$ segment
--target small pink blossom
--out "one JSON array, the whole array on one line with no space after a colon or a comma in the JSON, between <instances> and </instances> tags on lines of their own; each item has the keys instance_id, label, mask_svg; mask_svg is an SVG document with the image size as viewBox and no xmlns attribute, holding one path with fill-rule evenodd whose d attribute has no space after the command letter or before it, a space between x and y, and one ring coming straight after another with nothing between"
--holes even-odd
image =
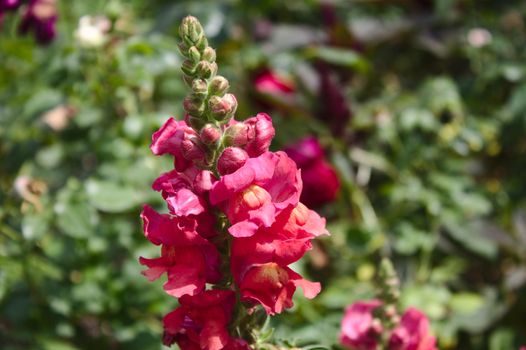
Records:
<instances>
[{"instance_id":1,"label":"small pink blossom","mask_svg":"<svg viewBox=\"0 0 526 350\"><path fill-rule=\"evenodd\" d=\"M429 329L429 322L425 314L414 308L409 308L403 315L400 323L393 331L389 340L389 350L437 350L435 343L435 337L430 334Z\"/></svg>"},{"instance_id":2,"label":"small pink blossom","mask_svg":"<svg viewBox=\"0 0 526 350\"><path fill-rule=\"evenodd\" d=\"M344 317L342 321L340 339L341 344L355 350L376 350L378 345L378 341L382 331L382 327L378 322L374 320L373 311L382 304L380 300L373 300L369 301L359 301L346 308Z\"/></svg>"}]
</instances>

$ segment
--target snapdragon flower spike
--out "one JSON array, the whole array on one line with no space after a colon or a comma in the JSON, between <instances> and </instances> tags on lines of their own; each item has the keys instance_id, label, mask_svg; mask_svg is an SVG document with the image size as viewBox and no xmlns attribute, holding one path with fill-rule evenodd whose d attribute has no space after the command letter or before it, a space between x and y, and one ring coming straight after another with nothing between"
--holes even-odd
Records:
<instances>
[{"instance_id":1,"label":"snapdragon flower spike","mask_svg":"<svg viewBox=\"0 0 526 350\"><path fill-rule=\"evenodd\" d=\"M242 122L233 119L237 106L235 96L227 93L229 84L225 77L216 76L215 51L210 47L199 22L194 17L186 17L180 28L180 50L186 58L182 68L184 80L191 89L183 104L186 114L182 121L170 117L160 129L153 134L150 149L156 155L171 155L174 161L174 169L159 176L152 185L153 190L160 192L169 212L162 215L146 205L142 214L144 234L151 243L161 246L161 256L153 259L140 258L140 263L148 268L143 273L151 282L166 274L167 278L164 288L168 294L179 299L179 307L164 317L164 345L177 343L182 350L247 350L251 348L247 340L254 342L254 327L259 321L252 309L260 305L270 316L292 306L292 297L297 287L301 287L306 298L312 298L320 292L320 284L308 281L288 266L297 261L312 247L311 240L319 236L328 234L323 218L299 202L302 188L301 174L293 160L283 152L270 152L269 147L275 132L270 117L262 112Z\"/></svg>"}]
</instances>

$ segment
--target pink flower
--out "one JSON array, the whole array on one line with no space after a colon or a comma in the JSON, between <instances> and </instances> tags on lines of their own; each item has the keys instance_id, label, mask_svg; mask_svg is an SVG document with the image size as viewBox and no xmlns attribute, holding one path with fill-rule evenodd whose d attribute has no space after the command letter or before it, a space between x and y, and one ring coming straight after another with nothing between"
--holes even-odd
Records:
<instances>
[{"instance_id":1,"label":"pink flower","mask_svg":"<svg viewBox=\"0 0 526 350\"><path fill-rule=\"evenodd\" d=\"M232 242L231 257L232 272L237 279L252 265L270 262L275 262L280 265L285 266L297 261L309 250L312 248L311 241L315 237L328 234L325 225L325 219L321 218L318 214L299 203L295 208L291 208L283 211L277 216L274 224L268 228L260 228L254 236L243 238L237 238Z\"/></svg>"},{"instance_id":2,"label":"pink flower","mask_svg":"<svg viewBox=\"0 0 526 350\"><path fill-rule=\"evenodd\" d=\"M163 320L164 328L163 343L167 346L177 343L182 350L188 350L201 349L205 350L237 349L241 350L246 348L241 347L242 342L232 338L229 334L227 326L231 319L233 309L235 302L235 292L228 290L208 290L194 296L185 295L179 299L179 307L165 316Z\"/></svg>"},{"instance_id":3,"label":"pink flower","mask_svg":"<svg viewBox=\"0 0 526 350\"><path fill-rule=\"evenodd\" d=\"M382 332L382 328L379 322L374 320L373 311L382 304L380 300L372 300L370 301L359 301L346 308L345 314L342 321L340 339L341 344L354 350L377 350L378 340Z\"/></svg>"},{"instance_id":4,"label":"pink flower","mask_svg":"<svg viewBox=\"0 0 526 350\"><path fill-rule=\"evenodd\" d=\"M429 333L429 322L425 314L414 308L409 308L402 317L400 323L393 331L389 340L389 350L436 350L435 341L435 337Z\"/></svg>"},{"instance_id":5,"label":"pink flower","mask_svg":"<svg viewBox=\"0 0 526 350\"><path fill-rule=\"evenodd\" d=\"M234 239L232 243L231 256L231 268L236 282L240 287L242 300L261 303L269 315L279 313L284 309L292 306L292 298L297 286L302 286L305 296L312 298L320 292L320 283L309 282L286 266L301 258L312 246L310 242L314 237L328 233L325 228L326 221L300 203L294 208L289 208L283 211L278 215L274 224L268 228L261 227L256 234L250 237Z\"/></svg>"},{"instance_id":6,"label":"pink flower","mask_svg":"<svg viewBox=\"0 0 526 350\"><path fill-rule=\"evenodd\" d=\"M268 152L256 158L249 158L243 166L231 174L225 175L214 184L210 192L210 201L212 205L220 204L231 224L229 231L234 237L248 237L253 235L260 226L270 227L279 213L290 206L297 206L302 186L300 174L294 162L283 152L272 153Z\"/></svg>"},{"instance_id":7,"label":"pink flower","mask_svg":"<svg viewBox=\"0 0 526 350\"><path fill-rule=\"evenodd\" d=\"M177 121L171 116L161 128L152 135L152 141L150 148L153 154L157 155L170 154L174 156L174 165L176 170L183 171L191 165L192 161L201 162L205 160L205 151L199 143L199 135L184 121Z\"/></svg>"},{"instance_id":8,"label":"pink flower","mask_svg":"<svg viewBox=\"0 0 526 350\"><path fill-rule=\"evenodd\" d=\"M172 217L166 214L160 214L148 206L144 206L141 216L143 220L145 236L155 245L162 245L161 257L152 259L140 258L140 263L149 268L142 273L151 281L158 279L162 274L166 273L168 278L164 286L165 291L176 298L186 294L194 295L205 289L205 283L216 283L220 278L219 268L220 262L220 257L215 246L197 233L197 222L193 219L182 217Z\"/></svg>"},{"instance_id":9,"label":"pink flower","mask_svg":"<svg viewBox=\"0 0 526 350\"><path fill-rule=\"evenodd\" d=\"M314 298L320 291L321 287L319 283L311 282L304 279L298 274L289 268L281 266L274 262L263 264L254 264L247 269L239 278L238 283L241 295L241 300L247 302L256 302L262 305L268 315L273 315L293 306L292 297L297 287L301 287L305 296L310 299Z\"/></svg>"},{"instance_id":10,"label":"pink flower","mask_svg":"<svg viewBox=\"0 0 526 350\"><path fill-rule=\"evenodd\" d=\"M166 201L171 213L178 216L198 215L206 211L206 203L204 199L193 191L193 186L194 180L197 174L182 173L175 170L171 171L163 174L153 182L152 187L155 191L161 192L163 197Z\"/></svg>"},{"instance_id":11,"label":"pink flower","mask_svg":"<svg viewBox=\"0 0 526 350\"><path fill-rule=\"evenodd\" d=\"M295 91L295 87L294 82L290 80L283 77L277 74L273 71L269 69L265 69L256 76L254 80L254 85L257 92L265 94L271 94L276 95L285 94L289 94Z\"/></svg>"},{"instance_id":12,"label":"pink flower","mask_svg":"<svg viewBox=\"0 0 526 350\"><path fill-rule=\"evenodd\" d=\"M325 159L323 150L317 139L313 137L308 137L289 147L285 151L296 163L302 172L303 187L303 191L301 195L301 201L312 208L326 203L332 202L336 197L340 188L340 183L335 170Z\"/></svg>"}]
</instances>

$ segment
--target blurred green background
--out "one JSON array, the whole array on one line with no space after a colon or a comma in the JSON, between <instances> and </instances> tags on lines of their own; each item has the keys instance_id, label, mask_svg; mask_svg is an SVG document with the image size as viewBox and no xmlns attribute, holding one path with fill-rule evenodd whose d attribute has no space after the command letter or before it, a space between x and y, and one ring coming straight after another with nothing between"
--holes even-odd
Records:
<instances>
[{"instance_id":1,"label":"blurred green background","mask_svg":"<svg viewBox=\"0 0 526 350\"><path fill-rule=\"evenodd\" d=\"M219 73L228 78L240 104L237 115L240 120L264 111L272 115L277 133L273 148L281 149L308 135L318 137L342 184L336 200L316 208L327 218L332 237L324 238L296 269L323 283L324 291L313 302L298 298L294 309L272 320L276 339L300 346L335 347L344 305L375 295L373 279L380 255L391 255L402 281L402 304L420 308L429 316L441 349L510 350L526 343L526 7L525 1L426 0L326 1L316 0L220 1L58 0L57 35L51 43L41 46L32 36L18 33L24 7L3 14L0 38L0 348L60 350L87 349L161 349L161 317L175 307L175 300L162 292L161 281L149 284L141 274L137 256L154 256L157 250L143 238L139 216L142 202L161 206L161 197L149 188L154 178L171 167L170 160L153 157L148 148L152 133L170 116L182 117L182 101L186 93L179 68L182 61L176 46L178 22L189 13L199 18L218 53Z\"/></svg>"}]
</instances>

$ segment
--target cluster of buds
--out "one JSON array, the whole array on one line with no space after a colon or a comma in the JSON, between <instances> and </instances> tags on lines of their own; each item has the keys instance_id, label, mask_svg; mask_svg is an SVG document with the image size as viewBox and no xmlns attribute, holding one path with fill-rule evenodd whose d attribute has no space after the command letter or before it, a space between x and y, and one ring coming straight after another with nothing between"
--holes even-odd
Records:
<instances>
[{"instance_id":1,"label":"cluster of buds","mask_svg":"<svg viewBox=\"0 0 526 350\"><path fill-rule=\"evenodd\" d=\"M425 314L415 308L408 308L400 318L398 311L399 281L391 262L387 259L383 259L380 266L378 282L379 286L378 299L366 301L359 301L347 307L342 321L340 339L341 344L350 349L355 350L436 350L436 338L429 333L429 322Z\"/></svg>"},{"instance_id":2,"label":"cluster of buds","mask_svg":"<svg viewBox=\"0 0 526 350\"><path fill-rule=\"evenodd\" d=\"M145 236L151 243L161 246L161 256L153 259L140 258L140 263L148 268L143 273L151 282L166 274L165 292L179 300L179 307L165 316L163 343L168 346L177 343L181 349L250 349L256 342L262 314L273 315L293 306L292 297L297 287L301 287L306 298L312 298L320 292L320 284L308 281L289 267L312 248L311 239L328 234L323 218L300 202L302 187L300 172L293 160L283 152L270 152L269 147L275 132L270 117L263 112L242 122L233 119L237 104L235 97L227 92L229 84L225 78L216 75L215 51L209 46L200 23L194 17L186 17L180 27L181 42L179 47L186 59L183 64L184 80L192 90L184 103L186 115L182 122L171 118L152 136L151 150L156 155L170 154L174 160L174 169L160 176L151 187L161 193L170 212L162 215L147 205L141 214Z\"/></svg>"}]
</instances>

